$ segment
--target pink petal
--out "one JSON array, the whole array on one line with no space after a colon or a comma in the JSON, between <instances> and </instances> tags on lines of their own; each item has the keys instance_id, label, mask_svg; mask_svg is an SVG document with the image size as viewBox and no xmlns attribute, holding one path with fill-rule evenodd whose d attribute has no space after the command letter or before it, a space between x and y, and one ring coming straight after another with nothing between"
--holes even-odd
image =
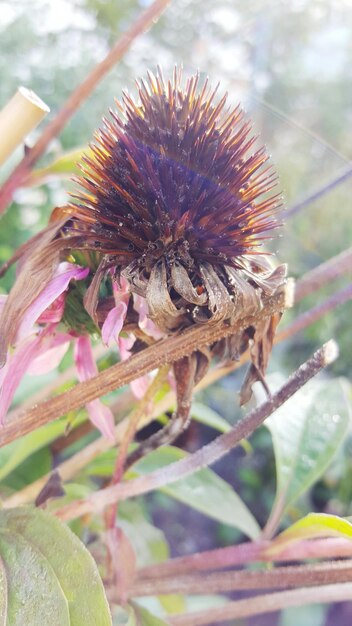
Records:
<instances>
[{"instance_id":1,"label":"pink petal","mask_svg":"<svg viewBox=\"0 0 352 626\"><path fill-rule=\"evenodd\" d=\"M88 336L81 336L75 341L74 357L79 380L82 382L91 378L97 375L98 371L93 355L90 339ZM114 419L111 410L98 399L96 399L86 404L86 406L90 419L103 435L110 439L115 439L114 424Z\"/></svg>"},{"instance_id":2,"label":"pink petal","mask_svg":"<svg viewBox=\"0 0 352 626\"><path fill-rule=\"evenodd\" d=\"M72 338L69 334L64 334L60 333L53 337L47 349L32 361L26 372L31 375L42 375L47 373L59 366L70 345Z\"/></svg>"},{"instance_id":3,"label":"pink petal","mask_svg":"<svg viewBox=\"0 0 352 626\"><path fill-rule=\"evenodd\" d=\"M106 318L102 328L102 338L103 342L106 346L110 346L112 341L118 342L117 341L120 333L126 316L127 310L127 306L124 302L120 302L117 306L110 310Z\"/></svg>"},{"instance_id":4,"label":"pink petal","mask_svg":"<svg viewBox=\"0 0 352 626\"><path fill-rule=\"evenodd\" d=\"M149 385L149 376L145 375L134 380L130 383L131 389L133 393L137 399L141 399L144 395ZM120 356L123 361L127 359L132 355L130 351L136 339L132 333L126 338L119 338L118 341Z\"/></svg>"},{"instance_id":5,"label":"pink petal","mask_svg":"<svg viewBox=\"0 0 352 626\"><path fill-rule=\"evenodd\" d=\"M9 356L1 374L0 385L1 383L0 396L0 424L3 424L7 411L11 404L13 398L22 378L26 372L30 364L40 353L42 349L42 343L45 337L46 333L45 331L34 337L28 338Z\"/></svg>"},{"instance_id":6,"label":"pink petal","mask_svg":"<svg viewBox=\"0 0 352 626\"><path fill-rule=\"evenodd\" d=\"M114 292L115 301L117 302L122 300L125 301L125 297L127 296L127 300L130 296L130 288L129 283L125 278L121 276L118 282L114 277L112 280L113 294Z\"/></svg>"},{"instance_id":7,"label":"pink petal","mask_svg":"<svg viewBox=\"0 0 352 626\"><path fill-rule=\"evenodd\" d=\"M8 296L4 294L0 294L0 314L1 316L2 309L5 304L6 300Z\"/></svg>"},{"instance_id":8,"label":"pink petal","mask_svg":"<svg viewBox=\"0 0 352 626\"><path fill-rule=\"evenodd\" d=\"M66 262L60 264L54 276L35 300L28 308L23 317L18 333L18 339L26 337L31 330L33 325L48 307L54 303L55 301L67 288L71 279L80 280L84 279L89 274L89 268L85 268Z\"/></svg>"},{"instance_id":9,"label":"pink petal","mask_svg":"<svg viewBox=\"0 0 352 626\"><path fill-rule=\"evenodd\" d=\"M143 398L147 390L150 383L150 381L148 375L145 375L134 380L130 383L131 389L134 395L137 399L139 399Z\"/></svg>"},{"instance_id":10,"label":"pink petal","mask_svg":"<svg viewBox=\"0 0 352 626\"><path fill-rule=\"evenodd\" d=\"M61 321L64 311L65 306L66 296L65 292L64 292L58 296L46 310L41 314L37 320L39 324L53 323L57 323Z\"/></svg>"},{"instance_id":11,"label":"pink petal","mask_svg":"<svg viewBox=\"0 0 352 626\"><path fill-rule=\"evenodd\" d=\"M131 332L127 338L121 337L119 337L118 342L119 351L121 359L121 360L125 360L131 356L131 352L130 351L133 346L135 342L136 338Z\"/></svg>"},{"instance_id":12,"label":"pink petal","mask_svg":"<svg viewBox=\"0 0 352 626\"><path fill-rule=\"evenodd\" d=\"M139 314L139 319L138 324L141 329L148 335L152 337L157 340L163 337L163 333L159 330L152 320L148 316L148 307L146 299L134 293L134 308Z\"/></svg>"}]
</instances>

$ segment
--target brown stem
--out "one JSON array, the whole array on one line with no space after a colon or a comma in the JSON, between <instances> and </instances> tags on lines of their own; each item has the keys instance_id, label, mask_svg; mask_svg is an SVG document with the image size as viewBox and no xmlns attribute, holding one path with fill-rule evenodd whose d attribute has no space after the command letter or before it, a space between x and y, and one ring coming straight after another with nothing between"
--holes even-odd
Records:
<instances>
[{"instance_id":1,"label":"brown stem","mask_svg":"<svg viewBox=\"0 0 352 626\"><path fill-rule=\"evenodd\" d=\"M297 281L295 291L295 302L298 302L313 292L315 292L323 286L330 283L342 275L348 273L352 273L352 248L349 248L318 266L309 272Z\"/></svg>"},{"instance_id":2,"label":"brown stem","mask_svg":"<svg viewBox=\"0 0 352 626\"><path fill-rule=\"evenodd\" d=\"M250 326L255 325L263 319L270 316L275 312L284 311L286 304L286 292L283 290L266 300L264 308L254 317L249 317L241 319L231 325L226 323L221 324L190 327L183 332L158 342L134 355L125 361L112 366L88 381L83 382L71 389L55 397L42 402L21 414L17 419L2 428L0 434L0 445L4 445L40 426L60 417L68 412L82 407L90 401L102 396L163 365L172 363L202 347L209 345L222 338L237 332L241 332Z\"/></svg>"},{"instance_id":3,"label":"brown stem","mask_svg":"<svg viewBox=\"0 0 352 626\"><path fill-rule=\"evenodd\" d=\"M95 492L88 498L69 504L56 512L61 519L72 519L93 511L103 510L109 505L118 500L122 500L149 492L188 476L196 471L213 463L225 455L243 439L248 437L253 431L261 425L266 418L323 368L336 359L338 352L335 342L329 341L313 355L310 359L294 372L278 392L260 406L253 410L227 433L218 437L213 441L188 457L161 469L131 481Z\"/></svg>"},{"instance_id":4,"label":"brown stem","mask_svg":"<svg viewBox=\"0 0 352 626\"><path fill-rule=\"evenodd\" d=\"M61 132L68 120L93 91L102 79L124 55L135 39L149 28L161 14L171 0L155 0L139 17L117 42L104 59L96 65L86 79L73 91L64 105L57 115L46 128L36 143L17 166L5 182L0 192L0 214L5 210L12 197L13 193L23 182L28 175L36 161L42 156L53 137Z\"/></svg>"},{"instance_id":5,"label":"brown stem","mask_svg":"<svg viewBox=\"0 0 352 626\"><path fill-rule=\"evenodd\" d=\"M190 572L214 570L232 566L237 566L255 562L273 562L273 557L270 553L271 541L258 541L244 543L202 552L187 556L175 558L156 565L147 566L138 570L138 579L149 580L157 578L175 577ZM320 559L327 558L332 559L342 557L352 557L352 543L349 539L339 538L323 538L325 539L304 540L298 541L283 548L282 553L275 553L275 562L301 561L307 559ZM267 547L269 552L267 557L266 551Z\"/></svg>"},{"instance_id":6,"label":"brown stem","mask_svg":"<svg viewBox=\"0 0 352 626\"><path fill-rule=\"evenodd\" d=\"M230 602L220 607L178 616L168 617L168 623L172 626L203 626L221 621L221 623L230 620L269 613L280 610L284 608L309 604L350 601L352 592L352 583L342 583L338 584L324 585L267 594L259 595L233 602Z\"/></svg>"},{"instance_id":7,"label":"brown stem","mask_svg":"<svg viewBox=\"0 0 352 626\"><path fill-rule=\"evenodd\" d=\"M129 591L130 597L147 596L151 595L156 596L170 594L206 594L223 593L241 590L267 590L335 583L350 582L352 578L352 560L345 561L282 567L278 567L274 569L251 571L245 570L235 571L207 572L187 574L166 578L161 575L158 579L146 580L138 580L134 583Z\"/></svg>"}]
</instances>

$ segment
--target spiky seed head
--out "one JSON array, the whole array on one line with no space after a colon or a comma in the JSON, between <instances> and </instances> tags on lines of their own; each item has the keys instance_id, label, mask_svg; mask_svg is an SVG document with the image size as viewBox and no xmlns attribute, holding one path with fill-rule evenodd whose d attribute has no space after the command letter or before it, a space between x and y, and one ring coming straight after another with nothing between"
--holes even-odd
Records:
<instances>
[{"instance_id":1,"label":"spiky seed head","mask_svg":"<svg viewBox=\"0 0 352 626\"><path fill-rule=\"evenodd\" d=\"M268 155L264 147L255 147L257 139L239 106L233 109L226 106L226 95L217 100L217 89L212 90L206 81L200 89L198 75L192 76L182 88L181 70L175 69L173 79L165 82L160 69L155 77L149 72L147 80L138 82L138 102L126 92L101 129L96 132L91 155L84 158L81 164L82 175L77 179L80 187L69 208L72 220L65 230L66 235L85 236L87 247L105 256L106 260L129 280L132 290L147 298L151 316L162 328L173 329L190 313L196 321L229 317L232 305L228 297L230 284L236 292L245 289L242 283L269 276L267 263L262 259L261 246L277 225L275 215L280 204L280 196L272 191L276 184L276 175L268 162Z\"/></svg>"}]
</instances>

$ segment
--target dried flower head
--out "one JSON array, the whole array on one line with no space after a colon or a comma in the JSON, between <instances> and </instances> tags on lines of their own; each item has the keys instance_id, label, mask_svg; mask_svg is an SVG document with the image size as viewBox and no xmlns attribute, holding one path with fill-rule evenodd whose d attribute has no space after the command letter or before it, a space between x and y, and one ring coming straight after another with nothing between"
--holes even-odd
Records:
<instances>
[{"instance_id":1,"label":"dried flower head","mask_svg":"<svg viewBox=\"0 0 352 626\"><path fill-rule=\"evenodd\" d=\"M91 156L84 158L81 167L83 174L78 180L81 188L72 203L66 209L72 220L64 229L65 237L72 235L86 238L88 247L105 257L106 264L115 267L129 281L131 290L147 299L150 316L161 329L167 331L194 322L217 321L231 317L236 307L249 304L247 294L256 302L257 294L249 288L251 284L271 291L277 287L277 273L273 276L260 248L277 224L275 215L280 204L280 195L271 193L276 184L276 178L264 147L254 148L256 139L241 109L226 109L226 95L215 104L216 90L212 91L206 82L198 93L199 75L191 77L183 91L180 71L175 70L172 81L165 82L160 71L156 77L149 73L147 82L138 83L138 104L125 92L122 103L117 102L118 112L111 111L111 119L104 119L104 127L96 133Z\"/></svg>"},{"instance_id":2,"label":"dried flower head","mask_svg":"<svg viewBox=\"0 0 352 626\"><path fill-rule=\"evenodd\" d=\"M20 249L1 271L18 259L22 261L18 278L3 307L0 323L0 359L12 376L7 349L18 342L24 328L35 322L40 330L35 340L28 340L27 361L32 361L31 350L40 351L43 344L54 346L60 323L76 344L75 358L81 380L93 375L96 370L91 355L88 335L100 330L105 344L117 339L122 359L163 335L196 323L206 324L255 315L263 305L263 296L273 295L284 281L286 269L283 265L274 268L262 247L277 226L276 214L280 206L276 177L264 147L256 147L257 139L239 106L233 110L226 105L226 95L217 101L216 89L212 91L207 82L200 88L198 75L192 76L183 89L181 72L175 68L173 79L165 82L160 71L138 83L138 103L127 93L95 136L95 140L80 165L82 173L77 180L79 187L68 205L54 210L50 225ZM236 358L250 345L252 364L241 399L247 400L253 380L263 380L279 316L270 316L257 326L198 351L174 364L178 409L176 417L182 425L187 421L194 382L201 378L211 357L215 355ZM101 426L106 416L106 407L89 403L90 414ZM118 337L121 331L131 333L127 339ZM65 334L58 338L62 343L68 341ZM177 431L172 425L169 434Z\"/></svg>"}]
</instances>

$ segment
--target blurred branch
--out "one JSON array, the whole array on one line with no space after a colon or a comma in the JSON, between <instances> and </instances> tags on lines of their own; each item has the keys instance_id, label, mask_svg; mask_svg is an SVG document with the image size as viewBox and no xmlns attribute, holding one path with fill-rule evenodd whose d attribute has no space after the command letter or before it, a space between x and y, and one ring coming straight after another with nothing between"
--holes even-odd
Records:
<instances>
[{"instance_id":1,"label":"blurred branch","mask_svg":"<svg viewBox=\"0 0 352 626\"><path fill-rule=\"evenodd\" d=\"M284 289L266 300L263 309L254 316L239 319L232 324L224 323L214 325L210 324L191 327L180 333L160 341L142 350L125 361L112 366L88 381L82 382L71 389L59 395L44 401L21 414L16 420L5 425L0 432L0 444L4 445L40 426L60 417L68 412L82 407L92 400L102 396L163 365L170 364L202 347L210 345L224 337L240 332L277 312L285 310L288 290Z\"/></svg>"},{"instance_id":2,"label":"blurred branch","mask_svg":"<svg viewBox=\"0 0 352 626\"><path fill-rule=\"evenodd\" d=\"M351 284L328 297L323 302L300 315L289 325L280 331L277 338L279 341L284 340L294 335L315 322L329 312L341 305L352 299L352 282Z\"/></svg>"},{"instance_id":3,"label":"blurred branch","mask_svg":"<svg viewBox=\"0 0 352 626\"><path fill-rule=\"evenodd\" d=\"M277 567L273 569L251 571L243 570L182 574L175 577L165 577L161 574L157 579L147 580L137 580L129 590L130 597L155 595L176 594L212 594L243 590L257 590L282 589L291 587L312 586L318 584L324 584L350 582L352 578L352 560L338 562L329 562L305 565Z\"/></svg>"},{"instance_id":4,"label":"blurred branch","mask_svg":"<svg viewBox=\"0 0 352 626\"><path fill-rule=\"evenodd\" d=\"M210 465L225 455L243 439L247 437L263 423L265 419L322 369L335 360L338 353L337 345L333 341L329 341L321 348L306 362L294 372L274 396L252 411L232 428L228 433L221 435L195 453L175 463L130 481L95 492L86 499L78 500L59 509L55 514L62 519L72 519L93 511L97 512L118 500L122 500L149 492L176 481L187 476L204 467Z\"/></svg>"},{"instance_id":5,"label":"blurred branch","mask_svg":"<svg viewBox=\"0 0 352 626\"><path fill-rule=\"evenodd\" d=\"M157 578L175 577L190 572L214 570L232 566L237 566L255 562L273 562L273 555L267 556L266 551L271 546L273 542L261 540L254 542L248 542L198 553L192 555L175 558L156 565L147 566L138 570L138 580L146 581ZM307 540L300 540L282 548L282 552L275 553L275 562L301 561L307 559L329 559L345 557L352 557L352 541L348 538L330 538Z\"/></svg>"},{"instance_id":6,"label":"blurred branch","mask_svg":"<svg viewBox=\"0 0 352 626\"><path fill-rule=\"evenodd\" d=\"M337 186L347 181L352 175L352 168L350 165L343 173L334 178L326 184L319 188L314 192L310 194L305 198L292 206L285 211L285 218L291 217L307 206L333 190Z\"/></svg>"},{"instance_id":7,"label":"blurred branch","mask_svg":"<svg viewBox=\"0 0 352 626\"><path fill-rule=\"evenodd\" d=\"M297 281L295 291L295 303L301 300L313 292L317 291L323 286L330 283L344 274L352 273L352 248L349 248L318 266L306 274L301 279Z\"/></svg>"},{"instance_id":8,"label":"blurred branch","mask_svg":"<svg viewBox=\"0 0 352 626\"><path fill-rule=\"evenodd\" d=\"M183 615L178 615L173 617L168 616L168 623L172 626L204 626L211 623L219 622L268 613L295 606L318 603L318 604L335 602L350 601L352 592L352 583L342 583L340 584L322 585L311 587L267 594L260 595L235 601L212 609L208 608L204 611L195 612Z\"/></svg>"},{"instance_id":9,"label":"blurred branch","mask_svg":"<svg viewBox=\"0 0 352 626\"><path fill-rule=\"evenodd\" d=\"M5 182L0 192L0 214L5 210L10 201L15 190L23 183L38 159L42 156L51 140L60 132L74 113L93 91L101 80L124 55L136 38L150 27L166 8L171 0L155 0L139 17L117 42L104 59L96 65L88 76L71 94L57 115L47 126L35 144L24 157Z\"/></svg>"}]
</instances>

